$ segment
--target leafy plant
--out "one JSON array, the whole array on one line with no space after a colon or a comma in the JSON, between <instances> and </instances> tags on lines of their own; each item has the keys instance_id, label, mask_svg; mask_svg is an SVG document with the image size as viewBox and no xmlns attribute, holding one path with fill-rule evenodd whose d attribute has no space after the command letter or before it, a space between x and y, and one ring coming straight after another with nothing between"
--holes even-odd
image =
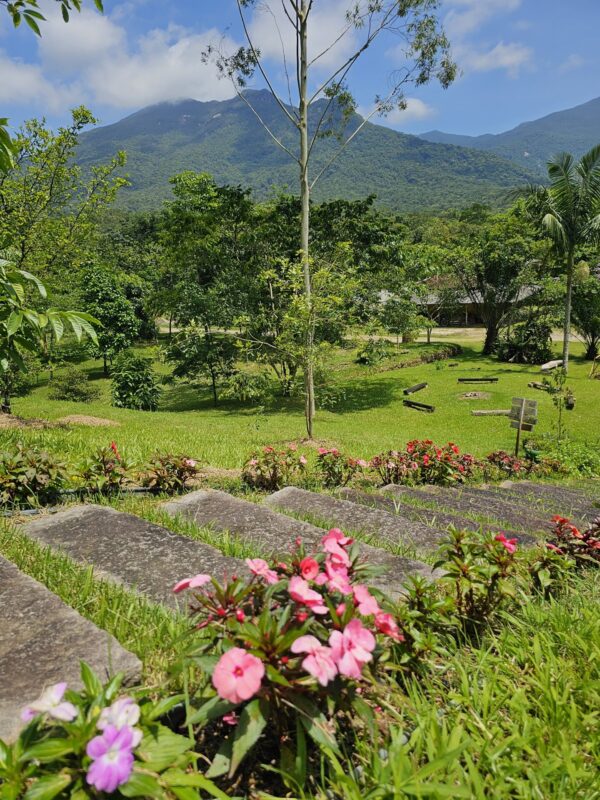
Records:
<instances>
[{"instance_id":1,"label":"leafy plant","mask_svg":"<svg viewBox=\"0 0 600 800\"><path fill-rule=\"evenodd\" d=\"M291 445L279 451L272 446L266 446L259 452L253 454L245 463L242 470L242 481L253 488L273 491L295 482L305 470L307 462L306 457L298 454L296 445Z\"/></svg>"},{"instance_id":2,"label":"leafy plant","mask_svg":"<svg viewBox=\"0 0 600 800\"><path fill-rule=\"evenodd\" d=\"M384 339L376 339L370 338L358 353L355 360L357 364L368 366L375 366L391 356L393 351L391 343Z\"/></svg>"},{"instance_id":3,"label":"leafy plant","mask_svg":"<svg viewBox=\"0 0 600 800\"><path fill-rule=\"evenodd\" d=\"M344 456L337 448L319 448L317 454L317 460L316 464L319 475L322 482L325 487L329 488L347 485L357 473L369 467L368 462L362 459L358 459Z\"/></svg>"},{"instance_id":4,"label":"leafy plant","mask_svg":"<svg viewBox=\"0 0 600 800\"><path fill-rule=\"evenodd\" d=\"M145 467L142 479L142 484L157 493L162 492L169 494L174 494L185 490L189 482L197 475L199 470L197 461L186 456L156 453Z\"/></svg>"},{"instance_id":5,"label":"leafy plant","mask_svg":"<svg viewBox=\"0 0 600 800\"><path fill-rule=\"evenodd\" d=\"M29 447L18 442L13 450L0 452L0 505L7 506L47 505L56 501L67 480L66 466L45 451Z\"/></svg>"},{"instance_id":6,"label":"leafy plant","mask_svg":"<svg viewBox=\"0 0 600 800\"><path fill-rule=\"evenodd\" d=\"M94 454L86 459L81 466L78 475L84 487L93 492L101 494L114 493L121 489L128 476L130 468L114 441L108 446L100 447Z\"/></svg>"},{"instance_id":7,"label":"leafy plant","mask_svg":"<svg viewBox=\"0 0 600 800\"><path fill-rule=\"evenodd\" d=\"M226 387L222 395L226 398L246 403L250 402L258 404L264 403L268 396L270 385L269 379L264 373L252 374L241 371L236 371L227 380Z\"/></svg>"},{"instance_id":8,"label":"leafy plant","mask_svg":"<svg viewBox=\"0 0 600 800\"><path fill-rule=\"evenodd\" d=\"M427 484L447 485L464 481L475 474L481 465L471 454L461 454L459 448L451 442L442 447L435 445L432 440L426 440L413 440L407 443L405 451L389 451L371 459L370 465L379 475L383 484L406 484L410 485Z\"/></svg>"},{"instance_id":9,"label":"leafy plant","mask_svg":"<svg viewBox=\"0 0 600 800\"><path fill-rule=\"evenodd\" d=\"M555 525L552 536L546 543L546 547L555 553L573 560L577 566L600 565L600 516L593 521L586 531L582 532L567 518L557 515L552 518Z\"/></svg>"},{"instance_id":10,"label":"leafy plant","mask_svg":"<svg viewBox=\"0 0 600 800\"><path fill-rule=\"evenodd\" d=\"M549 319L539 315L526 321L515 324L506 335L498 344L497 353L500 360L512 363L542 364L552 359L552 324Z\"/></svg>"},{"instance_id":11,"label":"leafy plant","mask_svg":"<svg viewBox=\"0 0 600 800\"><path fill-rule=\"evenodd\" d=\"M57 400L64 400L78 402L90 402L96 399L100 396L100 392L99 388L91 384L86 372L70 364L61 374L55 377L51 384L48 395L50 399Z\"/></svg>"},{"instance_id":12,"label":"leafy plant","mask_svg":"<svg viewBox=\"0 0 600 800\"><path fill-rule=\"evenodd\" d=\"M118 356L114 363L111 384L112 404L117 407L148 411L153 411L157 409L161 393L157 378L152 367L152 363L149 359L138 357L127 351Z\"/></svg>"},{"instance_id":13,"label":"leafy plant","mask_svg":"<svg viewBox=\"0 0 600 800\"><path fill-rule=\"evenodd\" d=\"M196 797L200 791L214 797L225 797L210 780L191 770L198 758L191 740L172 731L160 719L183 700L183 696L167 696L155 702L143 694L135 698L121 691L122 676L117 676L103 686L86 663L81 663L81 677L84 688L78 692L69 690L66 683L59 683L44 690L40 697L24 708L22 717L27 723L13 744L0 743L0 779L5 797L50 800L55 797L92 798L109 795L120 798L140 797L161 800Z\"/></svg>"},{"instance_id":14,"label":"leafy plant","mask_svg":"<svg viewBox=\"0 0 600 800\"><path fill-rule=\"evenodd\" d=\"M499 450L491 453L486 456L486 461L498 470L503 476L520 477L531 472L535 469L535 464L531 461L526 461L510 454L503 450Z\"/></svg>"}]
</instances>

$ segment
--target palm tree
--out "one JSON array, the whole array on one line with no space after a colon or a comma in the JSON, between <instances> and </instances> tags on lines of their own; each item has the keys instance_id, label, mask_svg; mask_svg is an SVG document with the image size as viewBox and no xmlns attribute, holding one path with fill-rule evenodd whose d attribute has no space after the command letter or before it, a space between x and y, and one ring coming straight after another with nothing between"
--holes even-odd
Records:
<instances>
[{"instance_id":1,"label":"palm tree","mask_svg":"<svg viewBox=\"0 0 600 800\"><path fill-rule=\"evenodd\" d=\"M559 153L547 163L549 186L530 186L525 190L530 209L538 219L552 240L557 253L564 261L567 283L565 301L563 351L563 368L568 371L573 275L576 249L600 239L600 144L594 147L577 162L570 153Z\"/></svg>"}]
</instances>

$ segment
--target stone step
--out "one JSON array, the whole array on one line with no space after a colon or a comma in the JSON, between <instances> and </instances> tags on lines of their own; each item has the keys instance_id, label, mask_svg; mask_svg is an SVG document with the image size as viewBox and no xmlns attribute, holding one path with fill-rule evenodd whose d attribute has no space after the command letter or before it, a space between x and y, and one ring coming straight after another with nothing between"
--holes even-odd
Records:
<instances>
[{"instance_id":1,"label":"stone step","mask_svg":"<svg viewBox=\"0 0 600 800\"><path fill-rule=\"evenodd\" d=\"M411 499L427 504L441 510L484 518L491 521L497 521L500 529L506 526L513 531L523 531L531 533L539 531L547 532L551 527L550 519L544 515L525 514L519 509L512 509L510 505L500 499L496 501L461 494L459 489L448 489L436 493L395 484L391 484L381 489L384 494Z\"/></svg>"},{"instance_id":2,"label":"stone step","mask_svg":"<svg viewBox=\"0 0 600 800\"><path fill-rule=\"evenodd\" d=\"M445 529L452 527L458 530L463 530L495 534L501 530L501 526L488 523L481 523L458 514L417 507L408 503L399 495L392 498L352 489L344 488L339 493L343 499L393 513L397 513L406 518ZM536 538L517 530L514 535L522 546L530 546L538 542Z\"/></svg>"},{"instance_id":3,"label":"stone step","mask_svg":"<svg viewBox=\"0 0 600 800\"><path fill-rule=\"evenodd\" d=\"M13 564L0 557L0 677L0 739L11 742L21 729L20 713L24 706L38 697L45 687L64 681L73 689L83 688L79 677L80 661L86 661L103 681L120 672L124 673L126 684L136 683L141 677L141 664L137 657L127 651L109 634L102 630L70 608L44 586L22 572Z\"/></svg>"},{"instance_id":4,"label":"stone step","mask_svg":"<svg viewBox=\"0 0 600 800\"><path fill-rule=\"evenodd\" d=\"M483 487L477 486L461 485L454 487L423 486L422 490L436 497L458 495L464 498L470 498L477 502L489 503L494 509L500 501L507 511L523 515L526 519L550 520L554 512L549 510L542 504L531 500L522 495L510 494L504 490L496 491L490 486Z\"/></svg>"},{"instance_id":5,"label":"stone step","mask_svg":"<svg viewBox=\"0 0 600 800\"><path fill-rule=\"evenodd\" d=\"M225 556L212 546L172 532L162 527L127 513L117 511L109 507L93 505L79 505L52 515L42 516L22 527L26 534L42 544L65 553L76 562L92 566L97 576L136 590L155 602L173 606L178 603L171 589L178 580L199 573L209 573L218 579L245 570L244 562Z\"/></svg>"},{"instance_id":6,"label":"stone step","mask_svg":"<svg viewBox=\"0 0 600 800\"><path fill-rule=\"evenodd\" d=\"M509 481L499 485L488 485L482 490L496 498L500 497L514 504L524 505L529 509L535 508L537 514L547 514L550 518L557 513L583 522L600 514L600 508L591 507L589 498L585 498L578 503L574 502L574 498L568 497L553 498L549 496L542 497L523 491L512 491L512 483Z\"/></svg>"},{"instance_id":7,"label":"stone step","mask_svg":"<svg viewBox=\"0 0 600 800\"><path fill-rule=\"evenodd\" d=\"M220 531L227 531L253 543L265 554L280 554L284 557L290 550L299 536L308 549L317 548L324 533L324 529L273 511L264 505L259 505L217 490L200 490L168 503L163 508L173 516L181 515L201 526L211 526ZM394 555L384 550L361 543L360 552L367 562L382 571L372 582L383 590L396 594L401 592L403 584L411 574L419 574L431 580L435 575L430 566L414 559Z\"/></svg>"},{"instance_id":8,"label":"stone step","mask_svg":"<svg viewBox=\"0 0 600 800\"><path fill-rule=\"evenodd\" d=\"M552 508L553 513L569 517L568 511L574 514L579 513L585 520L590 521L600 515L600 491L594 498L583 492L579 492L575 489L551 484L542 484L526 481L512 482L508 481L503 483L500 491L509 491L513 494L523 497L527 500L531 498Z\"/></svg>"},{"instance_id":9,"label":"stone step","mask_svg":"<svg viewBox=\"0 0 600 800\"><path fill-rule=\"evenodd\" d=\"M268 505L289 512L313 515L327 525L341 528L346 531L375 536L394 545L406 545L422 551L436 550L445 538L445 532L418 521L412 521L401 515L367 507L323 494L319 494L294 487L287 487L267 497L265 501Z\"/></svg>"}]
</instances>

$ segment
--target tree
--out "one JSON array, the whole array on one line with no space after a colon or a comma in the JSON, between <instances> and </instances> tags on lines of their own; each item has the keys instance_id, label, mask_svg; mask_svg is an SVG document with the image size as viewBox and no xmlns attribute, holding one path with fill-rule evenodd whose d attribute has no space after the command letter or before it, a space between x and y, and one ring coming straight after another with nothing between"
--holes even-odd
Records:
<instances>
[{"instance_id":1,"label":"tree","mask_svg":"<svg viewBox=\"0 0 600 800\"><path fill-rule=\"evenodd\" d=\"M404 341L413 341L418 335L419 331L424 325L424 319L419 314L419 308L410 293L402 295L394 293L388 297L383 304L381 314L381 320L384 327L388 332L396 336L396 343L398 347L400 335Z\"/></svg>"},{"instance_id":2,"label":"tree","mask_svg":"<svg viewBox=\"0 0 600 800\"><path fill-rule=\"evenodd\" d=\"M80 293L81 302L85 309L98 320L101 326L97 342L97 349L103 360L104 375L108 375L108 363L118 354L130 346L138 333L140 324L133 306L126 296L116 277L102 267L89 267L83 271Z\"/></svg>"},{"instance_id":3,"label":"tree","mask_svg":"<svg viewBox=\"0 0 600 800\"><path fill-rule=\"evenodd\" d=\"M44 312L38 312L27 304L27 289L33 289L45 300L46 290L42 282L32 274L16 268L8 261L0 258L0 376L5 377L12 372L27 371L27 365L24 359L25 353L35 353L39 351L41 341L46 331L50 331L53 338L58 342L63 337L65 325L69 325L79 342L85 333L96 343L97 339L93 325L97 321L89 315L78 312L49 309ZM4 393L1 411L8 414L11 410L10 393L10 381L3 380Z\"/></svg>"},{"instance_id":4,"label":"tree","mask_svg":"<svg viewBox=\"0 0 600 800\"><path fill-rule=\"evenodd\" d=\"M166 348L165 355L167 360L175 365L173 376L181 378L196 378L202 376L206 376L210 379L214 406L218 405L218 385L220 381L233 375L235 371L235 363L237 352L234 344L228 336L216 336L210 332L196 326L191 326L176 334Z\"/></svg>"},{"instance_id":5,"label":"tree","mask_svg":"<svg viewBox=\"0 0 600 800\"><path fill-rule=\"evenodd\" d=\"M542 227L552 241L557 254L562 261L566 279L566 289L564 301L563 368L568 372L574 266L577 248L599 241L600 235L600 145L596 145L576 163L572 154L562 152L547 162L549 186L531 186L524 190L532 216L540 222Z\"/></svg>"},{"instance_id":6,"label":"tree","mask_svg":"<svg viewBox=\"0 0 600 800\"><path fill-rule=\"evenodd\" d=\"M455 77L456 69L449 55L449 44L434 14L440 6L439 0L358 0L348 8L340 31L332 33L332 43L320 52L310 53L312 40L310 29L316 13L314 0L282 0L282 14L276 15L274 8L257 0L236 0L247 44L231 55L217 53L217 65L223 74L231 79L240 97L248 104L277 146L286 152L298 166L300 205L298 244L303 275L303 295L306 306L305 319L313 319L310 240L310 194L316 183L374 114L388 112L394 108L406 108L405 88L411 84L419 86L436 77L445 88ZM404 64L391 78L386 96L375 97L374 110L361 121L354 113L356 105L347 83L350 72L361 57L385 36L402 44ZM275 22L283 50L283 64L288 92L287 102L280 96L267 72L258 46L253 40L245 13L249 7L269 13ZM248 81L258 71L297 138L295 144L277 137L244 93ZM314 331L310 323L306 329L305 350L305 414L308 437L312 438L315 407L313 374L315 353ZM339 144L317 168L314 177L310 174L315 144L321 137L339 135ZM344 41L350 43L350 54L341 56L326 78L322 78L322 70L334 50ZM293 43L290 50L285 49L286 36L278 24L279 16ZM294 98L288 64L294 64ZM214 55L214 49L209 49L207 57ZM355 35L359 42L350 41Z\"/></svg>"},{"instance_id":7,"label":"tree","mask_svg":"<svg viewBox=\"0 0 600 800\"><path fill-rule=\"evenodd\" d=\"M573 288L572 307L573 322L574 326L583 339L586 346L585 358L591 360L596 359L600 352L600 278L592 275L586 279L575 283Z\"/></svg>"}]
</instances>

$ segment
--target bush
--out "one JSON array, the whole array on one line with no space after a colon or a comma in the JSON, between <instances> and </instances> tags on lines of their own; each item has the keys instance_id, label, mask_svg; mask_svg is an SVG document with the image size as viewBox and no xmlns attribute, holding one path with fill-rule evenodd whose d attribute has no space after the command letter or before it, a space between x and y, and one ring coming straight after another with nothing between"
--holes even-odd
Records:
<instances>
[{"instance_id":1,"label":"bush","mask_svg":"<svg viewBox=\"0 0 600 800\"><path fill-rule=\"evenodd\" d=\"M78 692L69 690L65 682L44 689L40 697L23 710L23 718L28 722L13 745L0 744L0 783L6 797L17 798L26 797L48 800L55 797L99 798L104 796L151 798L161 800L176 797L198 797L201 789L209 791L213 796L216 789L208 779L187 770L199 760L191 740L172 731L158 720L182 700L182 696L166 697L156 702L136 692L137 699L121 693L119 676L103 686L87 665L81 664L81 677L85 689Z\"/></svg>"},{"instance_id":2,"label":"bush","mask_svg":"<svg viewBox=\"0 0 600 800\"><path fill-rule=\"evenodd\" d=\"M593 446L571 441L565 438L559 441L554 437L547 436L536 441L536 446L542 453L542 462L555 463L560 464L560 471L583 477L591 477L600 476L600 451L597 444ZM528 440L527 447L532 448L531 442Z\"/></svg>"},{"instance_id":3,"label":"bush","mask_svg":"<svg viewBox=\"0 0 600 800\"><path fill-rule=\"evenodd\" d=\"M48 396L54 400L61 400L79 402L90 402L96 399L100 396L100 391L98 387L91 385L88 376L83 370L71 365L66 368L62 374L55 377L51 384Z\"/></svg>"},{"instance_id":4,"label":"bush","mask_svg":"<svg viewBox=\"0 0 600 800\"><path fill-rule=\"evenodd\" d=\"M78 475L84 487L93 492L101 494L114 493L121 489L128 476L129 467L114 441L109 446L101 447L90 457L85 460L81 466Z\"/></svg>"},{"instance_id":5,"label":"bush","mask_svg":"<svg viewBox=\"0 0 600 800\"><path fill-rule=\"evenodd\" d=\"M486 456L486 459L489 464L498 469L503 476L517 477L521 477L533 471L536 465L531 461L527 461L511 455L505 451L500 450L493 452Z\"/></svg>"},{"instance_id":6,"label":"bush","mask_svg":"<svg viewBox=\"0 0 600 800\"><path fill-rule=\"evenodd\" d=\"M128 352L124 352L118 356L114 363L111 384L112 402L113 406L137 410L154 411L158 408L161 391L150 360L136 356Z\"/></svg>"},{"instance_id":7,"label":"bush","mask_svg":"<svg viewBox=\"0 0 600 800\"><path fill-rule=\"evenodd\" d=\"M275 491L296 481L305 470L307 460L304 455L299 455L295 444L279 451L271 446L264 446L261 452L255 453L247 460L242 469L242 481L253 488L271 491Z\"/></svg>"},{"instance_id":8,"label":"bush","mask_svg":"<svg viewBox=\"0 0 600 800\"><path fill-rule=\"evenodd\" d=\"M552 332L552 325L548 320L542 317L541 319L532 319L525 322L515 324L512 328L510 334L500 341L497 350L498 357L502 361L514 363L543 364L553 357L551 336Z\"/></svg>"},{"instance_id":9,"label":"bush","mask_svg":"<svg viewBox=\"0 0 600 800\"><path fill-rule=\"evenodd\" d=\"M393 350L393 346L389 341L382 339L369 339L368 341L358 353L355 362L362 365L371 366L377 365L387 358L391 357Z\"/></svg>"},{"instance_id":10,"label":"bush","mask_svg":"<svg viewBox=\"0 0 600 800\"><path fill-rule=\"evenodd\" d=\"M432 440L413 440L408 442L405 451L390 451L371 458L370 465L379 475L383 484L401 484L414 485L425 484L448 485L464 481L475 474L481 467L481 463L470 454L461 454L459 449L453 442L439 448Z\"/></svg>"},{"instance_id":11,"label":"bush","mask_svg":"<svg viewBox=\"0 0 600 800\"><path fill-rule=\"evenodd\" d=\"M56 501L67 480L66 466L45 451L27 447L19 442L13 452L0 452L0 506L28 506L47 505Z\"/></svg>"},{"instance_id":12,"label":"bush","mask_svg":"<svg viewBox=\"0 0 600 800\"><path fill-rule=\"evenodd\" d=\"M330 449L324 448L319 448L317 458L317 468L322 482L324 486L330 488L347 485L358 472L368 468L368 462L364 460L344 456L335 448Z\"/></svg>"},{"instance_id":13,"label":"bush","mask_svg":"<svg viewBox=\"0 0 600 800\"><path fill-rule=\"evenodd\" d=\"M161 492L172 494L185 490L190 480L198 474L199 469L196 461L186 456L156 453L146 467L142 480L142 485L157 493Z\"/></svg>"},{"instance_id":14,"label":"bush","mask_svg":"<svg viewBox=\"0 0 600 800\"><path fill-rule=\"evenodd\" d=\"M253 374L240 371L232 374L227 380L225 389L222 393L223 397L245 403L263 404L269 396L270 382L268 378L264 373Z\"/></svg>"}]
</instances>

